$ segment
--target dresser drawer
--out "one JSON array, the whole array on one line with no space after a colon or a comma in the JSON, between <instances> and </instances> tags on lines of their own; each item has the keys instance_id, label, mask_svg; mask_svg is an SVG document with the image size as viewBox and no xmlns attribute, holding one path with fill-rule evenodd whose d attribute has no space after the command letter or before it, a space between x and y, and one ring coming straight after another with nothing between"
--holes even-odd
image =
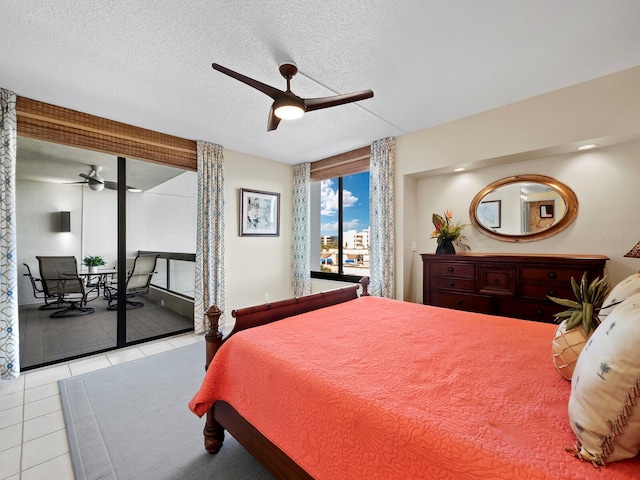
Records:
<instances>
[{"instance_id":1,"label":"dresser drawer","mask_svg":"<svg viewBox=\"0 0 640 480\"><path fill-rule=\"evenodd\" d=\"M431 275L448 276L456 276L475 277L475 265L470 263L448 262L435 262L431 264L430 269Z\"/></svg>"},{"instance_id":2,"label":"dresser drawer","mask_svg":"<svg viewBox=\"0 0 640 480\"><path fill-rule=\"evenodd\" d=\"M527 282L556 283L570 286L570 279L573 277L579 282L584 272L584 270L579 271L572 268L556 268L552 267L522 267L520 270L520 282Z\"/></svg>"},{"instance_id":3,"label":"dresser drawer","mask_svg":"<svg viewBox=\"0 0 640 480\"><path fill-rule=\"evenodd\" d=\"M478 312L481 313L491 313L492 309L492 301L491 297L467 294L463 293L458 293L438 291L431 291L430 297L432 305L461 310Z\"/></svg>"},{"instance_id":4,"label":"dresser drawer","mask_svg":"<svg viewBox=\"0 0 640 480\"><path fill-rule=\"evenodd\" d=\"M516 291L516 270L514 266L504 266L480 265L478 268L478 292L482 294L493 295L514 295Z\"/></svg>"},{"instance_id":5,"label":"dresser drawer","mask_svg":"<svg viewBox=\"0 0 640 480\"><path fill-rule=\"evenodd\" d=\"M520 284L520 295L525 298L542 299L547 299L547 296L551 296L566 299L575 300L575 295L568 281L565 285L550 283L545 285L541 284Z\"/></svg>"},{"instance_id":6,"label":"dresser drawer","mask_svg":"<svg viewBox=\"0 0 640 480\"><path fill-rule=\"evenodd\" d=\"M529 302L522 300L501 299L499 306L499 311L500 315L516 318L538 321L548 323L556 323L554 314L560 312L566 308L550 302Z\"/></svg>"},{"instance_id":7,"label":"dresser drawer","mask_svg":"<svg viewBox=\"0 0 640 480\"><path fill-rule=\"evenodd\" d=\"M471 279L451 277L432 277L430 283L432 288L453 289L457 291L471 292L471 293L475 291L475 280Z\"/></svg>"}]
</instances>

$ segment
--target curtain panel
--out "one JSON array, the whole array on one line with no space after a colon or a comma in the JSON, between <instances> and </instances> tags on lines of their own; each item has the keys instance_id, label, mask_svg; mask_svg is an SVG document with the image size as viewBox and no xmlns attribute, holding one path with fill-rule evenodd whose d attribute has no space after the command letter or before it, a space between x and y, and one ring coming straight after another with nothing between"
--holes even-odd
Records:
<instances>
[{"instance_id":1,"label":"curtain panel","mask_svg":"<svg viewBox=\"0 0 640 480\"><path fill-rule=\"evenodd\" d=\"M293 291L295 297L311 294L311 282L310 273L311 267L310 256L310 179L311 163L303 163L294 166L293 202L293 238L292 259Z\"/></svg>"},{"instance_id":2,"label":"curtain panel","mask_svg":"<svg viewBox=\"0 0 640 480\"><path fill-rule=\"evenodd\" d=\"M370 281L369 290L372 295L395 299L395 266L394 181L395 149L395 139L390 137L373 142L371 146L370 171Z\"/></svg>"},{"instance_id":3,"label":"curtain panel","mask_svg":"<svg viewBox=\"0 0 640 480\"><path fill-rule=\"evenodd\" d=\"M222 146L202 141L197 141L197 169L198 189L197 212L197 233L194 300L194 328L196 332L203 332L205 328L205 313L213 304L224 312L225 306L225 264L224 260L225 248L224 241L225 227L224 216L225 212L224 193L224 158ZM220 321L220 326L224 324L223 316Z\"/></svg>"},{"instance_id":4,"label":"curtain panel","mask_svg":"<svg viewBox=\"0 0 640 480\"><path fill-rule=\"evenodd\" d=\"M15 203L15 183L17 140L16 94L8 90L0 89L0 381L18 378L20 372L19 357L19 331L17 293L17 285Z\"/></svg>"}]
</instances>

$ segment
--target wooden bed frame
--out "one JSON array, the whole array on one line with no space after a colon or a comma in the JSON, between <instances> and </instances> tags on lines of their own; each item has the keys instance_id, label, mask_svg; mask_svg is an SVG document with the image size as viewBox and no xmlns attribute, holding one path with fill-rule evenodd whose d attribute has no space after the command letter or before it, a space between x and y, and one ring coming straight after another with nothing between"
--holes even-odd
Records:
<instances>
[{"instance_id":1,"label":"wooden bed frame","mask_svg":"<svg viewBox=\"0 0 640 480\"><path fill-rule=\"evenodd\" d=\"M325 307L342 303L358 298L358 288L362 287L361 296L368 296L369 279L365 277L361 279L360 284L310 295L231 311L236 323L231 332L224 338L219 329L219 318L223 312L213 305L207 312L208 326L205 336L206 344L206 360L205 369L207 369L219 348L234 334L243 330L277 321L289 317ZM206 414L206 424L203 431L205 449L212 454L217 453L223 445L225 429L268 470L277 478L292 479L314 479L308 473L271 442L246 420L227 402L217 401Z\"/></svg>"}]
</instances>

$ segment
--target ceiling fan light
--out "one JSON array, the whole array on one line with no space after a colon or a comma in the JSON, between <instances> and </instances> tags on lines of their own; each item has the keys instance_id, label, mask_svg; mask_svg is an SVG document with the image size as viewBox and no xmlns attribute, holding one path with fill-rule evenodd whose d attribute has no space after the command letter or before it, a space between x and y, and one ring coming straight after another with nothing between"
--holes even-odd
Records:
<instances>
[{"instance_id":1,"label":"ceiling fan light","mask_svg":"<svg viewBox=\"0 0 640 480\"><path fill-rule=\"evenodd\" d=\"M297 119L302 117L304 113L304 109L297 105L290 105L281 105L275 108L274 115L279 118L285 120L290 120Z\"/></svg>"},{"instance_id":2,"label":"ceiling fan light","mask_svg":"<svg viewBox=\"0 0 640 480\"><path fill-rule=\"evenodd\" d=\"M104 183L100 181L93 181L89 180L88 184L90 189L94 191L102 191L104 188Z\"/></svg>"}]
</instances>

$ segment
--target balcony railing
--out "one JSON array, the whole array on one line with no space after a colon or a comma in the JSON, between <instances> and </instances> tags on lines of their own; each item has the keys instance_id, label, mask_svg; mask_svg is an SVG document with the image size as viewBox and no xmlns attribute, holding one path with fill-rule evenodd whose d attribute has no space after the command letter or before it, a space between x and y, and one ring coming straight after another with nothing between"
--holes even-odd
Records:
<instances>
[{"instance_id":1,"label":"balcony railing","mask_svg":"<svg viewBox=\"0 0 640 480\"><path fill-rule=\"evenodd\" d=\"M195 279L195 263L196 255L188 253L162 252L151 251L139 251L138 254L159 254L156 266L156 272L152 278L151 285L155 287L192 300L194 299Z\"/></svg>"}]
</instances>

